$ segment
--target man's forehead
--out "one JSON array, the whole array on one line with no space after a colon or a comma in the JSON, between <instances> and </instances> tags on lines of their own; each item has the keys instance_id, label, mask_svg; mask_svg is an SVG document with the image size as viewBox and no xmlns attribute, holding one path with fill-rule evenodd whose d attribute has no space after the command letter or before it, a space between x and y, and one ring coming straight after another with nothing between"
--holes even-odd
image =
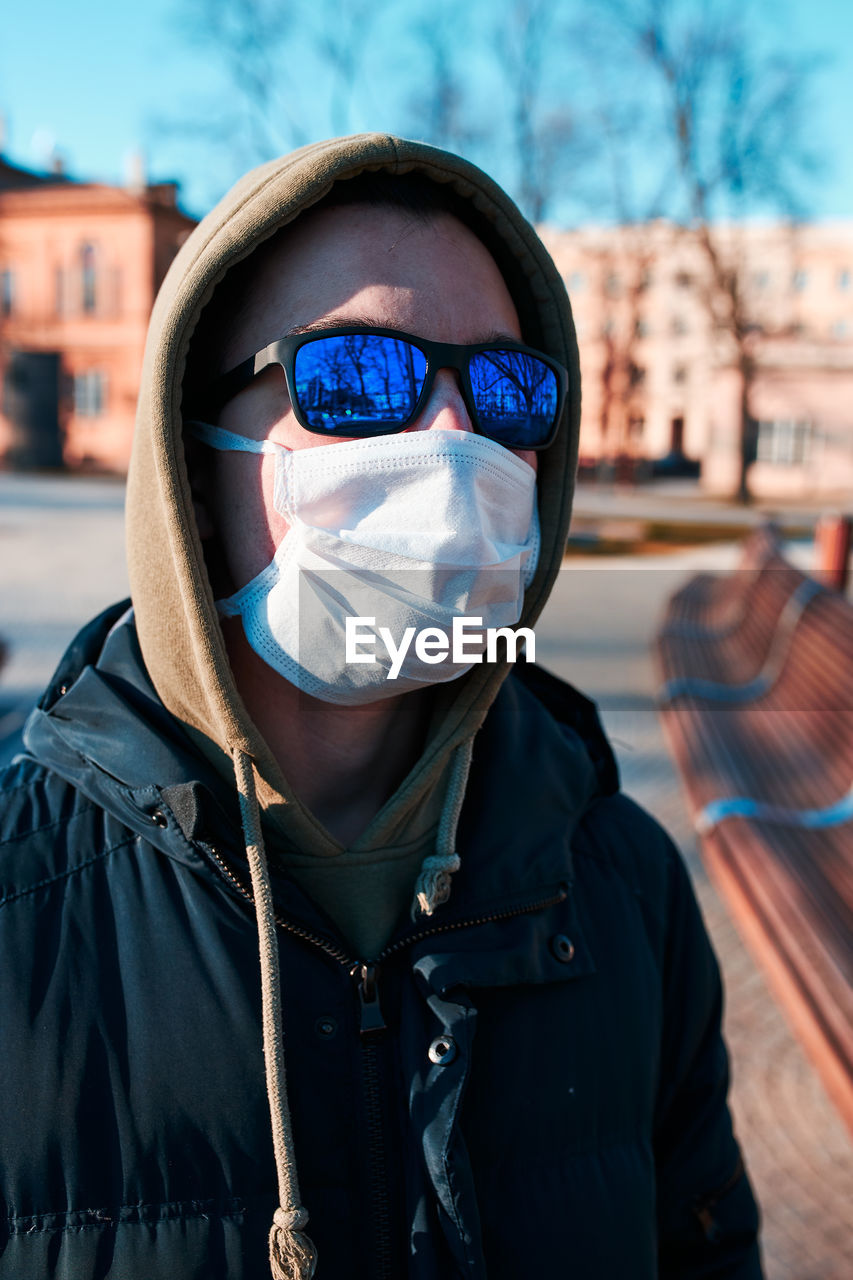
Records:
<instances>
[{"instance_id":1,"label":"man's forehead","mask_svg":"<svg viewBox=\"0 0 853 1280\"><path fill-rule=\"evenodd\" d=\"M438 212L423 218L396 207L355 205L310 210L247 260L241 295L223 335L221 369L227 369L277 338L333 324L401 326L415 299L437 314L451 306L458 286L473 299L483 291L498 310L475 340L519 337L517 317L509 292L489 251L470 229L450 213ZM386 313L377 313L376 300L381 289Z\"/></svg>"}]
</instances>

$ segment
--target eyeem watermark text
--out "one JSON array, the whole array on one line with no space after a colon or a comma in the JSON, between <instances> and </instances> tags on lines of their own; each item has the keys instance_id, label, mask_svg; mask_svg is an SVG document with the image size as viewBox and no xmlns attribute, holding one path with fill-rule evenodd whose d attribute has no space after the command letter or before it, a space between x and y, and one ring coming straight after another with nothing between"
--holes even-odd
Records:
<instances>
[{"instance_id":1,"label":"eyeem watermark text","mask_svg":"<svg viewBox=\"0 0 853 1280\"><path fill-rule=\"evenodd\" d=\"M463 665L498 661L497 651L499 637L505 641L507 660L515 662L519 646L526 643L526 657L535 662L535 635L531 628L483 628L483 617L454 617L450 638L444 628L426 627L419 631L412 627L406 627L398 645L389 628L375 626L375 617L347 617L345 623L345 659L347 663L372 663L377 660L376 649L377 639L381 640L392 661L386 679L396 680L412 642L417 658L427 664L438 664L449 657L454 664ZM482 645L485 636L485 653Z\"/></svg>"}]
</instances>

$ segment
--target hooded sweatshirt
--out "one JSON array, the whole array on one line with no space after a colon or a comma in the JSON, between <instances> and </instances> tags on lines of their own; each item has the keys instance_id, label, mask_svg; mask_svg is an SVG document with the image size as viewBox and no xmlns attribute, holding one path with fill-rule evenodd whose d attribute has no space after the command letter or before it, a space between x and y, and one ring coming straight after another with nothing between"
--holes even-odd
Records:
<instances>
[{"instance_id":1,"label":"hooded sweatshirt","mask_svg":"<svg viewBox=\"0 0 853 1280\"><path fill-rule=\"evenodd\" d=\"M565 292L547 253L505 195L471 165L422 145L373 135L311 146L249 174L193 234L172 266L152 317L128 496L128 540L134 610L112 609L75 639L24 732L27 751L6 771L0 826L0 965L15 978L0 989L3 1058L0 1276L18 1279L260 1277L266 1244L274 1280L312 1276L328 1277L513 1280L519 1275L760 1280L755 1208L728 1118L718 975L684 868L660 827L619 794L615 763L589 703L533 666L481 665L440 691L423 756L352 849L337 848L292 792L235 688L192 511L181 437L182 381L190 340L204 306L227 271L331 188L365 170L416 171L459 192L511 290L526 340L568 366L571 392L556 444L540 456L538 487L542 548L520 622L532 626L558 570L568 524L579 415L577 352ZM415 877L437 919L403 923L373 959ZM434 837L443 871L416 867ZM359 911L342 902L360 880L370 881ZM458 819L461 865L446 890ZM338 875L350 888L338 896L328 886ZM340 933L368 939L354 951Z\"/></svg>"},{"instance_id":2,"label":"hooded sweatshirt","mask_svg":"<svg viewBox=\"0 0 853 1280\"><path fill-rule=\"evenodd\" d=\"M482 172L461 159L424 145L383 135L364 135L311 145L250 172L198 226L176 257L157 299L149 330L127 500L128 559L136 622L145 665L162 700L226 777L233 778L234 760L242 754L252 763L251 780L263 813L267 851L321 904L360 955L377 955L412 896L424 860L435 856L453 866L453 837L473 739L509 667L504 663L486 663L438 692L422 757L362 834L346 848L326 832L294 792L243 705L230 668L193 516L182 444L182 380L190 341L203 309L228 271L328 193L332 185L366 172L416 173L449 187L470 206L470 224L497 260L518 312L525 341L556 358L570 370L569 396L556 443L539 457L538 485L541 549L536 575L528 589L519 626L534 624L558 570L568 529L578 440L580 393L577 345L565 288L544 246L505 194Z\"/></svg>"},{"instance_id":3,"label":"hooded sweatshirt","mask_svg":"<svg viewBox=\"0 0 853 1280\"><path fill-rule=\"evenodd\" d=\"M310 1274L313 1245L299 1233L306 1217L299 1201L281 1041L281 1010L276 933L267 849L328 913L361 956L379 955L408 899L428 915L449 897L451 873L460 865L454 845L475 736L509 668L507 663L483 663L437 696L422 757L350 849L333 840L296 795L244 706L230 668L192 509L182 438L182 385L191 339L204 307L231 268L317 203L334 185L366 172L414 173L450 187L470 208L469 222L496 261L516 307L524 339L568 368L570 389L556 441L546 452L537 478L541 547L536 573L526 593L520 626L534 624L560 565L569 522L578 444L580 389L577 345L565 288L546 250L509 198L487 176L463 160L427 146L384 135L363 135L312 145L249 172L195 230L174 261L154 307L146 348L127 498L127 543L130 581L140 647L148 673L163 703L225 776L234 768L259 929L266 1071L281 1202L269 1238L273 1275Z\"/></svg>"}]
</instances>

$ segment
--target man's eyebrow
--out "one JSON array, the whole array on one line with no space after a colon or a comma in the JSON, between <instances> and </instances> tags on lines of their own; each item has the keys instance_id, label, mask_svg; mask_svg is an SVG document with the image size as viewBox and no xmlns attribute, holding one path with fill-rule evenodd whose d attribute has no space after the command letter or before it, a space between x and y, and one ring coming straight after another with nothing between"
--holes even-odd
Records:
<instances>
[{"instance_id":1,"label":"man's eyebrow","mask_svg":"<svg viewBox=\"0 0 853 1280\"><path fill-rule=\"evenodd\" d=\"M344 315L346 316L334 316L289 328L281 337L288 337L323 331L333 328L355 327L371 329L395 329L396 325L378 323L375 318L371 320L363 317ZM496 344L504 342L516 344L520 341L515 335L499 330L491 330L476 340L480 343Z\"/></svg>"},{"instance_id":2,"label":"man's eyebrow","mask_svg":"<svg viewBox=\"0 0 853 1280\"><path fill-rule=\"evenodd\" d=\"M516 336L505 331L493 330L478 341L486 343L493 344L504 342L516 344L524 341Z\"/></svg>"},{"instance_id":3,"label":"man's eyebrow","mask_svg":"<svg viewBox=\"0 0 853 1280\"><path fill-rule=\"evenodd\" d=\"M334 316L301 325L297 325L288 329L282 336L286 337L297 336L308 333L324 331L331 328L350 327L359 327L372 328L388 326L377 326L376 321L367 319L363 317L344 315L346 316Z\"/></svg>"}]
</instances>

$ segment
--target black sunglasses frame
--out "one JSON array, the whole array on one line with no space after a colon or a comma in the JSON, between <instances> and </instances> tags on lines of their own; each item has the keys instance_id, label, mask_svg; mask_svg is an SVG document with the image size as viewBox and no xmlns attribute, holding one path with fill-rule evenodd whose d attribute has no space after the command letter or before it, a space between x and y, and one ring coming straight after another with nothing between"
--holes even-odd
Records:
<instances>
[{"instance_id":1,"label":"black sunglasses frame","mask_svg":"<svg viewBox=\"0 0 853 1280\"><path fill-rule=\"evenodd\" d=\"M429 398L437 371L446 367L458 371L462 397L476 433L516 449L538 451L548 448L556 437L567 397L569 382L568 371L560 363L538 350L513 341L489 342L462 345L434 342L398 330L366 326L342 326L310 330L276 340L215 380L204 399L203 412L207 415L215 415L267 367L277 363L283 370L294 415L301 426L311 433L334 439L332 432L308 422L301 408L296 391L294 365L296 355L300 348L312 342L328 338L363 335L390 338L407 343L421 352L426 361L423 387L408 418L402 422L380 422L366 428L361 422L352 437L360 438L400 433L410 427L420 414ZM491 351L512 351L535 358L552 371L557 379L558 397L551 431L544 442L511 444L483 429L477 411L469 375L469 362L473 356Z\"/></svg>"}]
</instances>

